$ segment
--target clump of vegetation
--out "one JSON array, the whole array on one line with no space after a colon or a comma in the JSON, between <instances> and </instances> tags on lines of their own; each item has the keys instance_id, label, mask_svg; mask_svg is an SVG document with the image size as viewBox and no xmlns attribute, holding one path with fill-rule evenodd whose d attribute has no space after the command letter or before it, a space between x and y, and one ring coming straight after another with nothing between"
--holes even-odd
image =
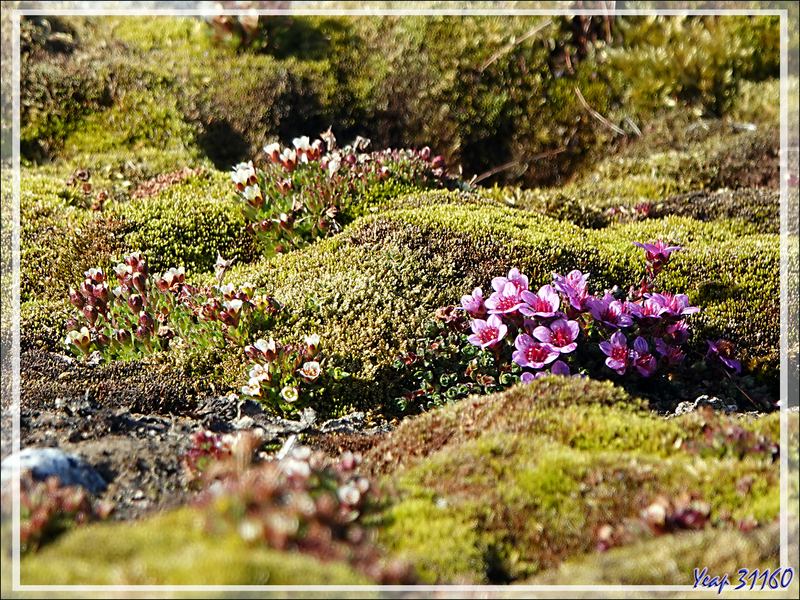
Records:
<instances>
[{"instance_id":1,"label":"clump of vegetation","mask_svg":"<svg viewBox=\"0 0 800 600\"><path fill-rule=\"evenodd\" d=\"M293 447L276 460L242 468L242 459L246 466L249 458L247 450L239 452L241 460L218 461L204 472L203 479L206 488L198 504L206 515L208 529L217 534L223 529L232 528L249 544L261 544L280 550L309 554L323 561L344 561L380 584L409 584L417 581L413 569L399 560L387 559L375 544L371 535L371 523L384 502L370 481L355 472L362 457L346 452L334 464L324 455L313 453L309 447Z\"/></svg>"},{"instance_id":2,"label":"clump of vegetation","mask_svg":"<svg viewBox=\"0 0 800 600\"><path fill-rule=\"evenodd\" d=\"M78 486L62 486L58 477L52 476L43 481L35 481L28 471L20 476L20 537L21 551L23 555L35 552L43 545L70 527L108 518L114 509L113 504L106 501L95 500L85 488ZM4 485L2 497L3 519L10 518L11 500L10 487Z\"/></svg>"},{"instance_id":3,"label":"clump of vegetation","mask_svg":"<svg viewBox=\"0 0 800 600\"><path fill-rule=\"evenodd\" d=\"M741 363L733 357L734 346L726 340L708 341L707 355L694 366L688 364L684 346L692 336L686 318L700 311L699 307L690 306L687 294L654 293L657 276L670 261L671 254L683 249L658 240L653 243L633 243L645 250L645 274L639 283L625 291L616 286L600 296L588 293L588 276L575 269L565 276L553 272L553 285L544 285L535 293L529 289L529 278L514 267L507 276L492 279L493 294L484 300L481 287L462 297L460 307L447 307L436 311L444 326L435 329L434 339L418 340L422 347L396 363L397 368L413 372L417 389L400 399L400 408L440 406L472 393L498 391L519 382L528 383L548 373L566 377L612 378L624 385L633 378L640 393L658 389L662 398L668 395L667 389L676 387L675 397L684 396L693 371L701 369L705 379L715 370L732 381L742 370ZM768 408L771 404L763 397L759 397L756 408ZM740 388L742 401L757 402Z\"/></svg>"},{"instance_id":4,"label":"clump of vegetation","mask_svg":"<svg viewBox=\"0 0 800 600\"><path fill-rule=\"evenodd\" d=\"M755 528L771 523L779 514L778 465L773 454L754 447L740 455L735 440L726 441L730 453L712 451L703 462L703 473L693 471L698 459L687 442L707 439L707 431L724 431L741 422L736 417L702 412L666 420L646 411L645 404L609 383L547 376L498 394L471 398L404 422L364 456L364 475L386 474L395 481L399 499L386 513L380 540L394 552L414 558L422 581L496 583L517 581L596 551L602 529L636 518L661 497L679 501L688 490L692 495L681 518L688 526L696 509L697 526L734 530L741 522ZM774 414L746 425L758 437L777 439L780 415ZM681 507L665 514L679 517ZM444 531L458 531L458 536L444 535Z\"/></svg>"},{"instance_id":5,"label":"clump of vegetation","mask_svg":"<svg viewBox=\"0 0 800 600\"><path fill-rule=\"evenodd\" d=\"M468 187L447 175L442 157L432 157L428 146L418 151L400 150L365 153L370 141L359 138L352 146L339 149L330 130L312 143L307 136L294 139L292 148L283 148L276 142L264 147L271 163L263 170L256 170L251 162L238 164L231 176L236 185L237 199L248 222L247 230L257 238L267 257L303 247L318 238L338 233L342 224L352 220L361 196L381 182L392 180L405 189Z\"/></svg>"}]
</instances>

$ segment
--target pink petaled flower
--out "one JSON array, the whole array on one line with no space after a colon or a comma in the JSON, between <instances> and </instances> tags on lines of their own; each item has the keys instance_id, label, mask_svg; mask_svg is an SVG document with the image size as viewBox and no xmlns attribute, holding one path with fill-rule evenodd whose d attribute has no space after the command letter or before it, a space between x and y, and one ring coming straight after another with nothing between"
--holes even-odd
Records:
<instances>
[{"instance_id":1,"label":"pink petaled flower","mask_svg":"<svg viewBox=\"0 0 800 600\"><path fill-rule=\"evenodd\" d=\"M516 285L512 282L507 282L502 291L496 291L486 300L485 304L488 309L490 314L507 314L515 312L523 306L523 302L517 290Z\"/></svg>"},{"instance_id":2,"label":"pink petaled flower","mask_svg":"<svg viewBox=\"0 0 800 600\"><path fill-rule=\"evenodd\" d=\"M634 352L632 353L633 363L639 371L644 377L648 377L656 371L656 361L649 351L649 347L646 340L638 336L634 342Z\"/></svg>"},{"instance_id":3,"label":"pink petaled flower","mask_svg":"<svg viewBox=\"0 0 800 600\"><path fill-rule=\"evenodd\" d=\"M480 318L486 315L487 309L482 294L481 288L476 288L471 295L463 295L461 301L462 309L466 311L472 316L476 318Z\"/></svg>"},{"instance_id":4,"label":"pink petaled flower","mask_svg":"<svg viewBox=\"0 0 800 600\"><path fill-rule=\"evenodd\" d=\"M501 292L505 289L506 284L510 282L514 284L518 294L528 289L528 277L520 273L520 271L516 268L512 268L509 272L507 277L497 277L492 280L492 287L497 292Z\"/></svg>"},{"instance_id":5,"label":"pink petaled flower","mask_svg":"<svg viewBox=\"0 0 800 600\"><path fill-rule=\"evenodd\" d=\"M523 372L520 378L521 383L526 384L526 385L531 383L537 378L533 373L529 372L525 371L527 372Z\"/></svg>"},{"instance_id":6,"label":"pink petaled flower","mask_svg":"<svg viewBox=\"0 0 800 600\"><path fill-rule=\"evenodd\" d=\"M565 319L558 319L551 324L550 327L540 326L533 331L533 336L541 342L547 343L554 347L561 353L569 353L573 351L577 348L577 344L576 339L580 330L579 324L575 321L568 321Z\"/></svg>"},{"instance_id":7,"label":"pink petaled flower","mask_svg":"<svg viewBox=\"0 0 800 600\"><path fill-rule=\"evenodd\" d=\"M665 342L675 346L679 346L686 343L690 337L689 326L684 322L679 320L679 322L668 325L662 336Z\"/></svg>"},{"instance_id":8,"label":"pink petaled flower","mask_svg":"<svg viewBox=\"0 0 800 600\"><path fill-rule=\"evenodd\" d=\"M559 360L554 362L551 367L550 374L568 377L572 375L571 371L568 365L562 361Z\"/></svg>"},{"instance_id":9,"label":"pink petaled flower","mask_svg":"<svg viewBox=\"0 0 800 600\"><path fill-rule=\"evenodd\" d=\"M646 262L653 263L666 264L669 260L671 253L683 249L679 246L668 246L661 240L656 240L653 244L645 243L633 242L633 244L645 250L646 254Z\"/></svg>"},{"instance_id":10,"label":"pink petaled flower","mask_svg":"<svg viewBox=\"0 0 800 600\"><path fill-rule=\"evenodd\" d=\"M732 343L726 340L719 340L715 343L708 340L707 341L709 348L706 359L717 357L728 367L735 370L739 373L741 373L741 365L740 361L732 358L735 346Z\"/></svg>"},{"instance_id":11,"label":"pink petaled flower","mask_svg":"<svg viewBox=\"0 0 800 600\"><path fill-rule=\"evenodd\" d=\"M505 336L508 330L507 326L503 324L501 318L493 314L486 320L476 319L472 322L471 326L473 333L467 339L472 344L484 348L492 346L501 341Z\"/></svg>"},{"instance_id":12,"label":"pink petaled flower","mask_svg":"<svg viewBox=\"0 0 800 600\"><path fill-rule=\"evenodd\" d=\"M578 270L573 270L565 277L557 273L552 274L554 281L553 287L568 298L572 307L581 312L587 309L587 302L591 297L587 292L587 282L589 274L583 274Z\"/></svg>"},{"instance_id":13,"label":"pink petaled flower","mask_svg":"<svg viewBox=\"0 0 800 600\"><path fill-rule=\"evenodd\" d=\"M621 331L616 331L610 340L599 344L601 351L608 356L605 363L608 367L615 370L618 374L623 375L628 364L629 350L626 337Z\"/></svg>"},{"instance_id":14,"label":"pink petaled flower","mask_svg":"<svg viewBox=\"0 0 800 600\"><path fill-rule=\"evenodd\" d=\"M305 362L299 373L304 380L309 383L314 381L320 376L321 372L321 368L318 362L315 361Z\"/></svg>"},{"instance_id":15,"label":"pink petaled flower","mask_svg":"<svg viewBox=\"0 0 800 600\"><path fill-rule=\"evenodd\" d=\"M588 303L593 318L602 324L611 328L622 328L630 326L633 322L631 316L625 313L624 307L622 302L614 298L611 294L607 293L602 299L596 298L590 299Z\"/></svg>"},{"instance_id":16,"label":"pink petaled flower","mask_svg":"<svg viewBox=\"0 0 800 600\"><path fill-rule=\"evenodd\" d=\"M549 318L555 316L560 306L561 301L559 295L553 287L549 285L543 285L536 294L526 290L521 293L521 298L526 304L522 305L519 310L524 316L533 317Z\"/></svg>"},{"instance_id":17,"label":"pink petaled flower","mask_svg":"<svg viewBox=\"0 0 800 600\"><path fill-rule=\"evenodd\" d=\"M664 358L668 366L676 366L680 364L685 360L685 356L678 347L670 346L661 339L659 338L655 338L656 349Z\"/></svg>"},{"instance_id":18,"label":"pink petaled flower","mask_svg":"<svg viewBox=\"0 0 800 600\"><path fill-rule=\"evenodd\" d=\"M536 369L540 369L546 365L556 360L560 354L558 350L549 344L536 342L528 335L523 333L518 336L515 341L515 348L517 349L512 355L512 360L520 366Z\"/></svg>"},{"instance_id":19,"label":"pink petaled flower","mask_svg":"<svg viewBox=\"0 0 800 600\"><path fill-rule=\"evenodd\" d=\"M674 295L667 293L661 294L653 293L646 296L652 301L665 309L660 316L665 317L681 317L690 315L700 311L700 307L695 307L689 306L689 297L685 294L678 294Z\"/></svg>"}]
</instances>

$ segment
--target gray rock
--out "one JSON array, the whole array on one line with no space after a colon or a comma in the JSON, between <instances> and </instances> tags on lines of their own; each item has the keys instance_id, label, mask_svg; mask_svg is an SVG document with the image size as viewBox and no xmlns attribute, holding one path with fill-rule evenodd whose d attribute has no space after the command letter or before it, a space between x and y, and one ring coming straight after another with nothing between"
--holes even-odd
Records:
<instances>
[{"instance_id":1,"label":"gray rock","mask_svg":"<svg viewBox=\"0 0 800 600\"><path fill-rule=\"evenodd\" d=\"M53 475L57 476L63 486L82 486L93 494L101 493L107 486L105 480L93 467L82 459L74 455L68 454L57 448L26 448L19 453L20 471L30 471L34 479L44 480ZM10 455L2 461L1 473L2 485L6 486L13 476L13 466L14 455Z\"/></svg>"}]
</instances>

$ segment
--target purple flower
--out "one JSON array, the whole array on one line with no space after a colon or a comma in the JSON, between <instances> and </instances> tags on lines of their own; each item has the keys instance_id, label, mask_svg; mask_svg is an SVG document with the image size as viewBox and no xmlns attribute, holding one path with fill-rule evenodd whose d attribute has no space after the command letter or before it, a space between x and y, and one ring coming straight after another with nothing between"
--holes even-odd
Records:
<instances>
[{"instance_id":1,"label":"purple flower","mask_svg":"<svg viewBox=\"0 0 800 600\"><path fill-rule=\"evenodd\" d=\"M634 343L633 361L635 366L644 377L648 377L656 371L656 360L649 351L649 347L647 341L641 337L637 337Z\"/></svg>"},{"instance_id":2,"label":"purple flower","mask_svg":"<svg viewBox=\"0 0 800 600\"><path fill-rule=\"evenodd\" d=\"M678 347L670 346L661 339L659 338L655 338L656 349L664 358L669 366L676 366L684 362L685 356Z\"/></svg>"},{"instance_id":3,"label":"purple flower","mask_svg":"<svg viewBox=\"0 0 800 600\"><path fill-rule=\"evenodd\" d=\"M683 249L679 246L668 246L661 240L656 240L653 244L645 243L633 242L633 244L645 250L646 254L646 261L650 263L655 263L666 264L669 260L671 253Z\"/></svg>"},{"instance_id":4,"label":"purple flower","mask_svg":"<svg viewBox=\"0 0 800 600\"><path fill-rule=\"evenodd\" d=\"M462 308L469 313L472 317L480 318L486 315L487 309L482 294L481 288L476 288L471 295L464 295L461 299Z\"/></svg>"},{"instance_id":5,"label":"purple flower","mask_svg":"<svg viewBox=\"0 0 800 600\"><path fill-rule=\"evenodd\" d=\"M631 316L625 313L624 307L622 302L615 299L612 295L607 293L602 299L598 298L593 298L588 301L588 306L594 319L611 328L622 328L630 326L633 322Z\"/></svg>"},{"instance_id":6,"label":"purple flower","mask_svg":"<svg viewBox=\"0 0 800 600\"><path fill-rule=\"evenodd\" d=\"M629 349L627 345L627 340L625 336L622 332L618 331L612 336L610 341L603 342L599 344L601 351L608 356L605 363L608 367L615 370L618 374L623 375L626 370L629 354Z\"/></svg>"},{"instance_id":7,"label":"purple flower","mask_svg":"<svg viewBox=\"0 0 800 600\"><path fill-rule=\"evenodd\" d=\"M473 334L466 339L472 344L484 348L492 346L501 341L505 336L507 332L507 327L498 316L493 314L489 316L488 320L475 319L471 325Z\"/></svg>"},{"instance_id":8,"label":"purple flower","mask_svg":"<svg viewBox=\"0 0 800 600\"><path fill-rule=\"evenodd\" d=\"M488 309L490 314L509 314L517 311L523 304L516 286L514 282L508 281L501 291L496 291L486 300L485 304Z\"/></svg>"},{"instance_id":9,"label":"purple flower","mask_svg":"<svg viewBox=\"0 0 800 600\"><path fill-rule=\"evenodd\" d=\"M675 317L687 316L698 312L701 308L689 306L689 297L685 294L679 294L673 295L668 293L660 294L654 293L648 295L647 298L657 305L665 309L662 313L662 316Z\"/></svg>"},{"instance_id":10,"label":"purple flower","mask_svg":"<svg viewBox=\"0 0 800 600\"><path fill-rule=\"evenodd\" d=\"M732 343L726 340L719 340L715 343L708 340L709 350L706 357L708 359L715 357L719 358L726 366L737 371L739 373L741 373L741 365L740 361L732 358L735 346Z\"/></svg>"},{"instance_id":11,"label":"purple flower","mask_svg":"<svg viewBox=\"0 0 800 600\"><path fill-rule=\"evenodd\" d=\"M573 351L577 348L577 344L576 339L580 330L579 324L575 321L568 321L565 319L558 319L551 324L549 328L544 326L537 327L533 332L533 336L541 342L547 343L554 347L561 353L569 353Z\"/></svg>"},{"instance_id":12,"label":"purple flower","mask_svg":"<svg viewBox=\"0 0 800 600\"><path fill-rule=\"evenodd\" d=\"M538 317L545 318L554 317L559 308L561 300L555 289L549 285L543 285L536 294L526 290L521 293L521 298L525 303L518 309L522 314L529 317Z\"/></svg>"},{"instance_id":13,"label":"purple flower","mask_svg":"<svg viewBox=\"0 0 800 600\"><path fill-rule=\"evenodd\" d=\"M550 372L552 374L566 377L571 376L571 372L568 365L562 361L558 360L553 363L551 367Z\"/></svg>"},{"instance_id":14,"label":"purple flower","mask_svg":"<svg viewBox=\"0 0 800 600\"><path fill-rule=\"evenodd\" d=\"M535 369L539 369L557 359L560 351L549 344L536 342L528 335L523 333L519 335L515 341L515 346L517 350L512 354L512 360L522 367L529 367Z\"/></svg>"},{"instance_id":15,"label":"purple flower","mask_svg":"<svg viewBox=\"0 0 800 600\"><path fill-rule=\"evenodd\" d=\"M520 273L520 271L516 268L512 268L509 272L507 278L503 277L497 277L492 280L492 287L497 292L501 292L504 290L507 283L513 283L517 289L517 293L521 293L523 291L528 290L528 277Z\"/></svg>"},{"instance_id":16,"label":"purple flower","mask_svg":"<svg viewBox=\"0 0 800 600\"><path fill-rule=\"evenodd\" d=\"M674 323L667 326L665 332L661 335L665 342L675 346L679 346L687 342L690 336L688 325L684 322L680 322Z\"/></svg>"},{"instance_id":17,"label":"purple flower","mask_svg":"<svg viewBox=\"0 0 800 600\"><path fill-rule=\"evenodd\" d=\"M556 273L552 273L554 281L553 287L568 298L572 307L579 311L586 310L588 300L592 297L587 294L587 281L590 274L583 274L578 270L573 270L565 277Z\"/></svg>"},{"instance_id":18,"label":"purple flower","mask_svg":"<svg viewBox=\"0 0 800 600\"><path fill-rule=\"evenodd\" d=\"M529 384L533 382L537 377L532 373L527 371L522 373L520 380L523 384Z\"/></svg>"}]
</instances>

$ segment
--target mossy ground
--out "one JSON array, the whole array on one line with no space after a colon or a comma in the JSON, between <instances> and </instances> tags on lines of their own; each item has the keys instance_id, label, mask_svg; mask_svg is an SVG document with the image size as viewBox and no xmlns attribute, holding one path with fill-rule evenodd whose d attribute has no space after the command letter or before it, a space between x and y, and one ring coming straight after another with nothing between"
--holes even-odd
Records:
<instances>
[{"instance_id":1,"label":"mossy ground","mask_svg":"<svg viewBox=\"0 0 800 600\"><path fill-rule=\"evenodd\" d=\"M572 557L593 555L601 527L634 519L659 497L676 499L689 492L709 503L710 530L705 534L715 542L702 543L698 563L723 566L714 556L716 544L729 537L736 538L736 524L753 520L762 525L772 523L779 515L778 464L770 452L733 450L734 440L699 449L709 432L737 426L739 419L700 412L667 421L652 416L634 400L607 384L548 378L528 386L516 387L500 395L471 399L404 423L388 439L370 451L364 460L371 473L391 476L399 499L386 513L380 540L394 552L417 565L422 579L431 582L502 583L522 579L553 568ZM679 534L667 537L662 547L664 562L646 573L641 567L630 567L640 584L665 580L662 572L682 549ZM777 414L747 425L760 435L776 440L778 432ZM761 567L776 566L769 545L754 556ZM639 543L646 546L653 532L642 534ZM609 576L614 582L634 575ZM754 484L745 491L744 480ZM447 534L455 529L458 538Z\"/></svg>"},{"instance_id":2,"label":"mossy ground","mask_svg":"<svg viewBox=\"0 0 800 600\"><path fill-rule=\"evenodd\" d=\"M388 411L397 380L390 363L424 332L435 311L517 266L537 287L575 268L591 273L591 291L637 283L643 272L641 251L631 244L659 238L682 247L657 283L662 290L685 293L703 311L692 319L692 353L705 354L704 339L731 338L747 370L776 391L779 361L779 239L777 228L778 81L767 58L725 80L693 69L682 90L658 87L709 55L720 68L736 63L750 47L701 34L697 51L657 67L653 80L660 94L632 95L631 82L608 68L615 60L650 65L654 50L644 35L653 24L638 22L636 51L607 63L593 49L571 75L557 59L572 31L567 20L551 24L552 47L517 45L482 73L476 71L511 39L526 34L531 21L468 18L454 35L454 19L387 19L376 29L366 19L298 18L296 50L250 54L218 46L199 19L71 18L60 23L75 48L65 53L43 43L32 50L23 127L21 300L23 335L51 351L63 352L64 320L71 310L65 295L91 266L111 267L125 252L144 251L157 271L183 265L193 280L211 283L216 252L239 258L225 281L254 283L286 304L288 317L270 334L287 343L317 332L332 363L352 373L346 388L317 409L328 415L355 408ZM388 441L369 452L365 469L397 490L396 500L386 511L379 539L393 555L412 559L425 581L475 582L672 583L691 584L691 569L700 564L721 570L775 566L774 525L779 503L777 463L768 454L744 450L724 433L778 439L777 415L751 421L699 413L663 422L618 386L548 378L530 387L467 401L404 423ZM482 183L560 186L405 195L406 190L383 189L352 214L363 214L340 235L270 261L260 259L233 197L228 170L242 160L264 161L263 143L318 133L332 124L343 143L367 130L377 145L432 146L471 175L516 162ZM131 527L121 524L77 528L23 562L23 583L206 583L282 583L356 583L364 581L345 567L246 546L234 536L208 537L187 509ZM601 555L594 552L598 527L632 520L658 496L677 498L689 490L710 504L710 526L702 531L641 540ZM175 357L187 376L210 376L221 390L240 388L247 367L241 352ZM103 213L93 214L68 193L66 179L77 169L89 170L94 192L109 192ZM187 166L204 171L146 198L130 199L137 185ZM644 134L615 137L586 112L573 92L576 84L592 107L621 125L629 116ZM770 48L771 22L737 20L742 38ZM714 19L674 25L667 37L697 29L720 31ZM751 534L733 532L735 523L759 524ZM169 560L180 550L192 559L182 563ZM718 434L716 445L704 444L709 431ZM788 344L797 362L797 334ZM414 75L397 80L401 65ZM796 259L796 234L787 245ZM659 567L645 571L642 557ZM789 425L796 438L796 414Z\"/></svg>"}]
</instances>

